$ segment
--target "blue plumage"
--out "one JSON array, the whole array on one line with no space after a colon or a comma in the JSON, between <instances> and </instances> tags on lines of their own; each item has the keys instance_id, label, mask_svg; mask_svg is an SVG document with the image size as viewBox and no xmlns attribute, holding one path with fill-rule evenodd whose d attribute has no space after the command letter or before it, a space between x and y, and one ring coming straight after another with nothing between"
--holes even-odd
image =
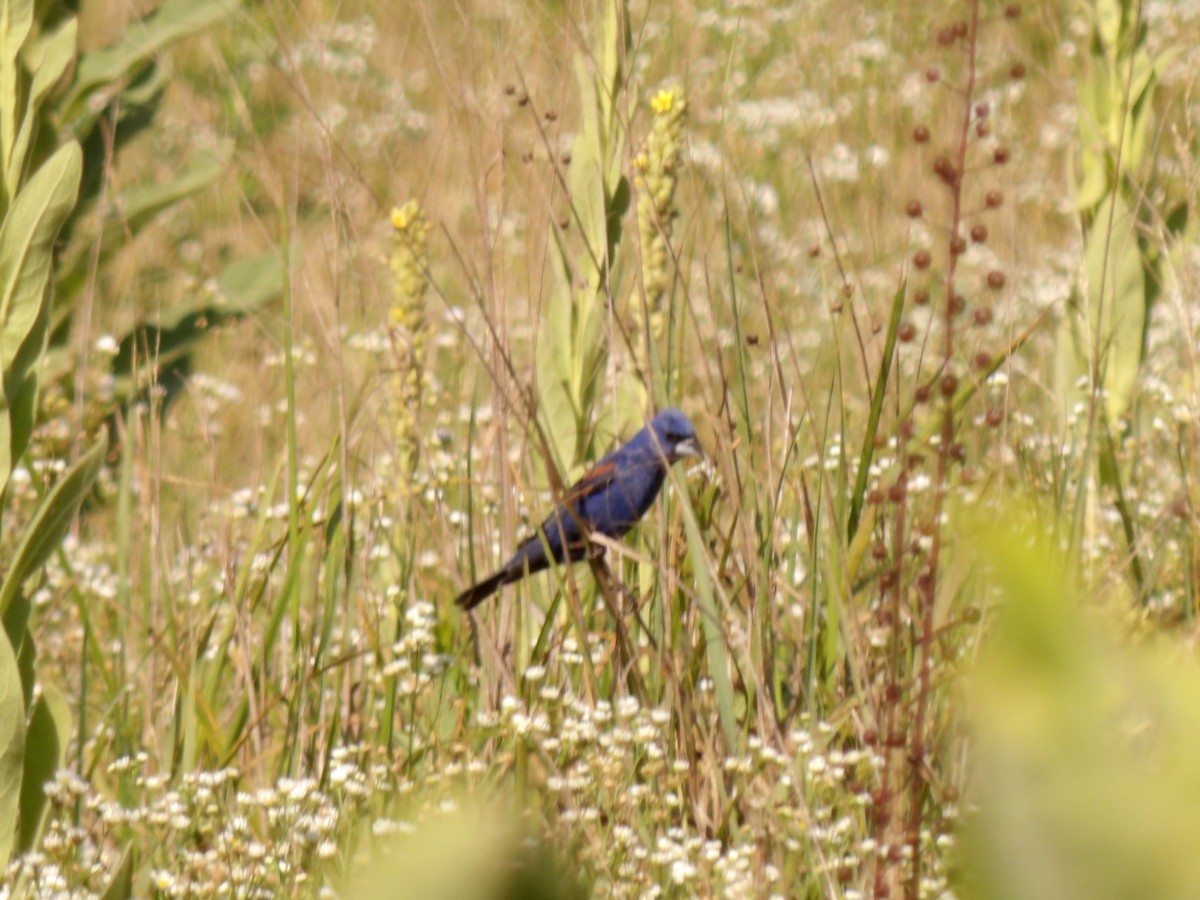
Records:
<instances>
[{"instance_id":1,"label":"blue plumage","mask_svg":"<svg viewBox=\"0 0 1200 900\"><path fill-rule=\"evenodd\" d=\"M586 533L598 533L615 539L624 535L642 518L660 491L670 464L684 457L700 457L702 453L692 424L680 410L671 408L658 414L626 444L604 457L565 493L563 501L542 524L540 531L525 540L503 567L490 577L466 590L455 601L463 609L472 609L503 586L568 559L573 562L583 559L588 553Z\"/></svg>"}]
</instances>

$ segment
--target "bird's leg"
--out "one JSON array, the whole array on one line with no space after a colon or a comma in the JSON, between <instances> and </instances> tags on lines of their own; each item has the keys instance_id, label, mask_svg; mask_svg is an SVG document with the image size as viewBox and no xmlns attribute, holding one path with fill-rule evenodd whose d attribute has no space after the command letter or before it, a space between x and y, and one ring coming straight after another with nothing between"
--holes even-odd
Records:
<instances>
[{"instance_id":1,"label":"bird's leg","mask_svg":"<svg viewBox=\"0 0 1200 900\"><path fill-rule=\"evenodd\" d=\"M625 626L624 618L617 602L617 582L604 558L588 556L589 562L601 594L613 619L615 632L617 670L624 674L631 692L644 705L649 704L649 696L636 664L636 650L631 641Z\"/></svg>"}]
</instances>

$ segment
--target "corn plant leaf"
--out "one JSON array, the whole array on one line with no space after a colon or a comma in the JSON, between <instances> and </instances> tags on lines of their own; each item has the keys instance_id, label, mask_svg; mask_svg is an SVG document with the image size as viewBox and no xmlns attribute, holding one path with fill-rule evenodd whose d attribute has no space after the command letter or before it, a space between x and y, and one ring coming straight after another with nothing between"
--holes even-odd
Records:
<instances>
[{"instance_id":1,"label":"corn plant leaf","mask_svg":"<svg viewBox=\"0 0 1200 900\"><path fill-rule=\"evenodd\" d=\"M54 241L76 201L82 163L79 145L71 141L44 163L18 194L0 226L0 365L3 371L3 389L0 393L0 491L6 485L14 460L22 453L32 425L33 406L29 397L29 379L44 348L46 317L46 291L52 267Z\"/></svg>"},{"instance_id":2,"label":"corn plant leaf","mask_svg":"<svg viewBox=\"0 0 1200 900\"><path fill-rule=\"evenodd\" d=\"M0 630L0 866L6 865L11 855L17 835L26 733L26 714L19 671L15 654L6 633Z\"/></svg>"},{"instance_id":3,"label":"corn plant leaf","mask_svg":"<svg viewBox=\"0 0 1200 900\"><path fill-rule=\"evenodd\" d=\"M98 476L105 458L108 442L107 435L102 433L93 445L59 479L46 496L27 528L13 556L0 588L0 616L5 615L13 601L17 598L25 580L44 564L64 538L83 500Z\"/></svg>"}]
</instances>

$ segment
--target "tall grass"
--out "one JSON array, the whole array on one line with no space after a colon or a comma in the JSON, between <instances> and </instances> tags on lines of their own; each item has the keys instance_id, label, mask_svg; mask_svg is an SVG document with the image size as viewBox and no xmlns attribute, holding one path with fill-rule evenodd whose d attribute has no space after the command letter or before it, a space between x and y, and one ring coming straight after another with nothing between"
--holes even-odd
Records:
<instances>
[{"instance_id":1,"label":"tall grass","mask_svg":"<svg viewBox=\"0 0 1200 900\"><path fill-rule=\"evenodd\" d=\"M51 810L38 849L9 866L7 884L113 895L362 895L399 878L471 896L522 889L599 895L924 897L984 890L952 874L961 866L991 884L986 855L957 848L975 750L959 685L1013 586L993 569L1023 559L1015 538L977 523L1013 514L1012 493L1027 493L1055 551L1087 563L1065 591L1185 646L1196 615L1195 385L1179 374L1191 371L1194 245L1194 132L1184 99L1192 76L1163 45L1185 44L1196 23L1165 10L1139 45L1155 55L1161 137L1146 152L1166 175L1140 202L1138 243L1164 282L1149 328L1133 391L1102 455L1089 422L1106 403L1101 381L1067 414L1052 359L1084 259L1069 164L1077 145L1074 85L1090 21L1065 10L973 2L924 7L595 2L549 5L406 3L402 23L366 5L264 4L176 50L156 124L113 160L103 183L116 186L201 136L234 141L226 177L118 243L110 226L90 317L77 320L69 347L103 348L132 333L129 403L103 406L120 438L75 534L39 574L32 604L46 694L65 697L77 737L47 792ZM709 459L675 470L643 525L585 566L556 569L510 588L468 617L450 599L503 560L587 466L665 405L680 405L696 424ZM162 315L250 250L276 278L216 329L188 318L186 390L169 394L155 377L173 360ZM71 429L48 407L24 459L27 480L47 479ZM1027 564L1039 591L1067 564L1050 551ZM4 515L27 520L33 507L17 485Z\"/></svg>"}]
</instances>

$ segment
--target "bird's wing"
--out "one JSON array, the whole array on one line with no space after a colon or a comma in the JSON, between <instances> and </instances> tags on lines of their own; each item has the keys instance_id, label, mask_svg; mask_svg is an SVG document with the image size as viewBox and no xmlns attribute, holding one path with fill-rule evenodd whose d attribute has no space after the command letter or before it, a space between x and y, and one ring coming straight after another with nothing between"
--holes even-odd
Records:
<instances>
[{"instance_id":1,"label":"bird's wing","mask_svg":"<svg viewBox=\"0 0 1200 900\"><path fill-rule=\"evenodd\" d=\"M616 460L607 460L599 463L587 472L576 482L564 492L563 504L574 506L580 501L602 490L612 483L616 476L617 468Z\"/></svg>"}]
</instances>

